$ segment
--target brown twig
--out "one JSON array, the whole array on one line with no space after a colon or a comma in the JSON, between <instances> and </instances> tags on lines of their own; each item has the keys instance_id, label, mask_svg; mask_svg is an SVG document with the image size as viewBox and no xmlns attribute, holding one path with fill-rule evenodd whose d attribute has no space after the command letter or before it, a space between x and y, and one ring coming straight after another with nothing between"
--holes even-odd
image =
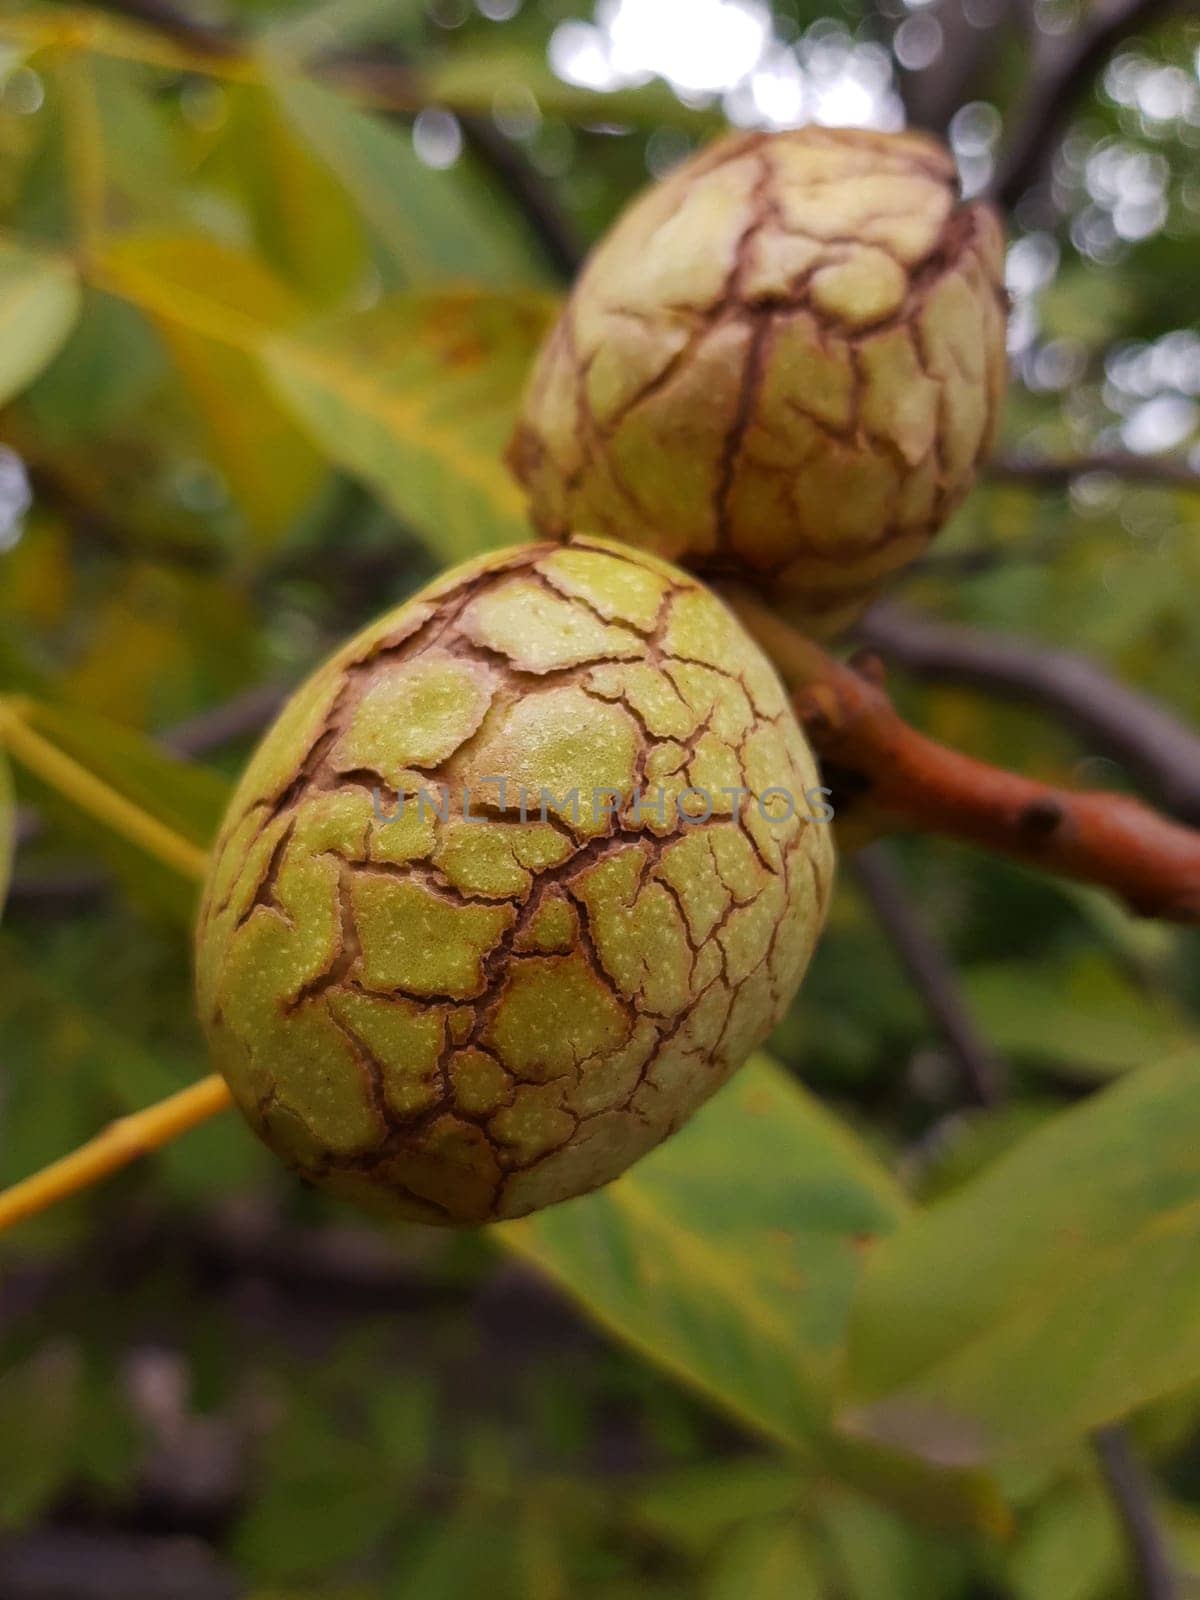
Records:
<instances>
[{"instance_id":1,"label":"brown twig","mask_svg":"<svg viewBox=\"0 0 1200 1600\"><path fill-rule=\"evenodd\" d=\"M287 698L288 691L280 685L269 683L248 688L230 699L175 725L158 736L158 743L175 755L192 759L205 755L230 743L259 734L273 719Z\"/></svg>"},{"instance_id":2,"label":"brown twig","mask_svg":"<svg viewBox=\"0 0 1200 1600\"><path fill-rule=\"evenodd\" d=\"M1000 567L1013 568L1017 566L1049 562L1086 536L1079 530L1068 531L1057 528L1019 542L982 542L957 550L936 550L921 557L895 575L895 588L927 578L946 579L972 578L995 570Z\"/></svg>"},{"instance_id":3,"label":"brown twig","mask_svg":"<svg viewBox=\"0 0 1200 1600\"><path fill-rule=\"evenodd\" d=\"M857 637L884 657L920 677L978 688L1048 709L1123 764L1144 783L1167 810L1180 819L1200 825L1200 736L1155 700L1116 681L1094 663L1073 653L992 636L969 628L926 620L890 604L875 606L857 628Z\"/></svg>"},{"instance_id":4,"label":"brown twig","mask_svg":"<svg viewBox=\"0 0 1200 1600\"><path fill-rule=\"evenodd\" d=\"M1012 0L969 17L961 0L942 0L924 12L939 24L943 42L935 60L925 67L914 70L900 66L896 76L908 124L943 136L958 108L972 99L985 98L986 80L995 63L998 33L1006 26Z\"/></svg>"},{"instance_id":5,"label":"brown twig","mask_svg":"<svg viewBox=\"0 0 1200 1600\"><path fill-rule=\"evenodd\" d=\"M1023 114L1001 167L995 191L1000 202L1011 210L1024 195L1041 180L1057 150L1061 134L1112 52L1122 41L1171 12L1179 0L1100 0L1088 8L1085 21L1063 38L1043 36Z\"/></svg>"},{"instance_id":6,"label":"brown twig","mask_svg":"<svg viewBox=\"0 0 1200 1600\"><path fill-rule=\"evenodd\" d=\"M1139 913L1186 923L1200 922L1200 833L1169 820L1137 801L1120 794L1053 787L1000 769L939 744L902 721L884 688L878 658L855 665L840 663L742 590L726 589L726 597L778 666L820 759L848 843L896 830L929 833L969 842L1062 876L1108 889Z\"/></svg>"},{"instance_id":7,"label":"brown twig","mask_svg":"<svg viewBox=\"0 0 1200 1600\"><path fill-rule=\"evenodd\" d=\"M238 45L233 33L218 24L193 17L166 0L101 0L98 9L107 10L153 29L189 48L218 57L237 53Z\"/></svg>"},{"instance_id":8,"label":"brown twig","mask_svg":"<svg viewBox=\"0 0 1200 1600\"><path fill-rule=\"evenodd\" d=\"M1003 1098L1003 1070L1000 1061L976 1028L964 1001L956 976L942 949L915 914L904 885L882 844L877 843L857 854L852 868L912 984L921 996L931 1018L957 1062L970 1098L979 1106L993 1106Z\"/></svg>"},{"instance_id":9,"label":"brown twig","mask_svg":"<svg viewBox=\"0 0 1200 1600\"><path fill-rule=\"evenodd\" d=\"M1081 456L1049 457L1026 456L1019 453L995 456L984 469L988 478L1027 484L1037 487L1062 488L1087 475L1107 475L1129 481L1162 485L1200 492L1200 472L1186 458L1164 455L1140 455L1124 451L1110 451Z\"/></svg>"},{"instance_id":10,"label":"brown twig","mask_svg":"<svg viewBox=\"0 0 1200 1600\"><path fill-rule=\"evenodd\" d=\"M99 1529L92 1527L84 1529L58 1527L38 1529L6 1537L0 1545L0 1590L8 1600L48 1600L69 1595L74 1600L110 1600L114 1595L138 1596L140 1600L235 1600L244 1590L235 1572L205 1544L195 1538Z\"/></svg>"},{"instance_id":11,"label":"brown twig","mask_svg":"<svg viewBox=\"0 0 1200 1600\"><path fill-rule=\"evenodd\" d=\"M551 189L515 142L507 136L485 115L459 114L466 142L477 159L507 194L537 239L549 264L564 284L573 280L583 261L587 249L576 228L559 204Z\"/></svg>"},{"instance_id":12,"label":"brown twig","mask_svg":"<svg viewBox=\"0 0 1200 1600\"><path fill-rule=\"evenodd\" d=\"M1116 1425L1095 1431L1092 1440L1101 1471L1123 1526L1134 1572L1138 1580L1142 1600L1179 1600L1182 1592L1160 1529L1153 1502L1153 1488L1131 1448L1126 1430Z\"/></svg>"}]
</instances>

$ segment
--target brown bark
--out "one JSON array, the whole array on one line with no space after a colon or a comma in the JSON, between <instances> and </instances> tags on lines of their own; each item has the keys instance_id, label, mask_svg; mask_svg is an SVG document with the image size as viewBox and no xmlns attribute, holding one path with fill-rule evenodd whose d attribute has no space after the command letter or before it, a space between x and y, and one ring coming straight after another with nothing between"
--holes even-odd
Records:
<instances>
[{"instance_id":1,"label":"brown bark","mask_svg":"<svg viewBox=\"0 0 1200 1600\"><path fill-rule=\"evenodd\" d=\"M911 727L899 715L885 690L881 664L871 656L849 663L838 661L742 591L725 591L727 599L778 666L831 787L843 843L852 846L878 834L902 831L936 834L974 844L1056 874L1108 889L1139 913L1185 923L1200 923L1200 833L1169 820L1139 801L1118 793L1067 789L1019 776L948 748Z\"/></svg>"}]
</instances>

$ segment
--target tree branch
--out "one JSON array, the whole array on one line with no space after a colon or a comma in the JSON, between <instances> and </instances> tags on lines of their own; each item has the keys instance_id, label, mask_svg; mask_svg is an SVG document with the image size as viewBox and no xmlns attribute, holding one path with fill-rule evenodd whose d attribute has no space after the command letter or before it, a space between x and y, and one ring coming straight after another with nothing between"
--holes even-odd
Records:
<instances>
[{"instance_id":1,"label":"tree branch","mask_svg":"<svg viewBox=\"0 0 1200 1600\"><path fill-rule=\"evenodd\" d=\"M8 1600L50 1600L67 1595L74 1600L110 1600L117 1595L137 1595L140 1600L234 1600L245 1591L236 1573L206 1545L193 1538L57 1527L8 1536L0 1544L0 1590Z\"/></svg>"},{"instance_id":2,"label":"tree branch","mask_svg":"<svg viewBox=\"0 0 1200 1600\"><path fill-rule=\"evenodd\" d=\"M156 737L158 743L177 756L194 759L235 741L260 734L278 713L288 696L288 690L274 682L248 688L230 699L175 725Z\"/></svg>"},{"instance_id":3,"label":"tree branch","mask_svg":"<svg viewBox=\"0 0 1200 1600\"><path fill-rule=\"evenodd\" d=\"M549 263L561 281L569 283L581 267L586 251L583 241L546 183L518 145L498 129L488 116L460 113L459 118L468 144L479 161L507 194L538 240Z\"/></svg>"},{"instance_id":4,"label":"tree branch","mask_svg":"<svg viewBox=\"0 0 1200 1600\"><path fill-rule=\"evenodd\" d=\"M971 1099L979 1106L993 1106L1003 1099L1003 1069L998 1058L978 1032L963 999L954 971L936 940L927 931L914 912L906 888L881 843L864 850L855 858L852 870L888 936L903 967L956 1060Z\"/></svg>"},{"instance_id":5,"label":"tree branch","mask_svg":"<svg viewBox=\"0 0 1200 1600\"><path fill-rule=\"evenodd\" d=\"M1179 1600L1181 1592L1155 1513L1152 1486L1130 1446L1127 1433L1123 1428L1111 1426L1097 1431L1091 1436L1100 1468L1124 1529L1134 1572L1138 1580L1142 1600Z\"/></svg>"},{"instance_id":6,"label":"tree branch","mask_svg":"<svg viewBox=\"0 0 1200 1600\"><path fill-rule=\"evenodd\" d=\"M969 18L962 0L942 0L921 13L936 21L942 33L941 48L932 64L914 71L898 65L897 78L908 124L944 136L955 112L966 102L984 96L985 81L995 62L998 36L1007 23L1013 0L1007 0L984 17Z\"/></svg>"},{"instance_id":7,"label":"tree branch","mask_svg":"<svg viewBox=\"0 0 1200 1600\"><path fill-rule=\"evenodd\" d=\"M1039 706L1055 714L1129 768L1173 815L1200 826L1200 735L1153 699L1118 682L1088 659L1065 651L1010 641L968 628L921 619L891 604L875 606L857 627L857 638L918 677L961 684Z\"/></svg>"},{"instance_id":8,"label":"tree branch","mask_svg":"<svg viewBox=\"0 0 1200 1600\"><path fill-rule=\"evenodd\" d=\"M851 665L838 662L744 591L726 588L726 598L777 665L821 762L840 819L839 831L850 846L889 831L911 831L941 835L974 844L1055 874L1106 888L1139 913L1186 923L1200 923L1200 833L1168 820L1138 801L1116 793L1077 791L1042 784L968 757L923 735L902 720L885 692L878 660Z\"/></svg>"},{"instance_id":9,"label":"tree branch","mask_svg":"<svg viewBox=\"0 0 1200 1600\"><path fill-rule=\"evenodd\" d=\"M1116 47L1141 28L1150 26L1174 9L1178 0L1098 0L1086 11L1087 20L1062 39L1042 35L1024 114L1002 164L995 189L998 200L1011 211L1026 192L1042 179L1058 148L1059 141L1079 103Z\"/></svg>"},{"instance_id":10,"label":"tree branch","mask_svg":"<svg viewBox=\"0 0 1200 1600\"><path fill-rule=\"evenodd\" d=\"M565 281L573 279L584 259L585 245L550 188L516 142L504 135L488 115L461 108L455 110L467 142L476 157L508 195L539 241L554 272ZM422 87L418 72L381 52L366 55L332 55L317 60L315 68L330 84L364 92L377 110L394 115L410 115L433 102Z\"/></svg>"},{"instance_id":11,"label":"tree branch","mask_svg":"<svg viewBox=\"0 0 1200 1600\"><path fill-rule=\"evenodd\" d=\"M992 479L1022 483L1035 487L1062 488L1089 474L1105 474L1131 481L1169 486L1200 492L1200 471L1183 457L1158 455L1138 455L1131 452L1113 451L1073 457L1036 457L1014 454L995 456L985 467L985 474Z\"/></svg>"},{"instance_id":12,"label":"tree branch","mask_svg":"<svg viewBox=\"0 0 1200 1600\"><path fill-rule=\"evenodd\" d=\"M130 20L152 28L183 45L217 56L237 53L237 44L231 33L218 24L193 18L166 0L110 0L100 0L98 8L116 13Z\"/></svg>"}]
</instances>

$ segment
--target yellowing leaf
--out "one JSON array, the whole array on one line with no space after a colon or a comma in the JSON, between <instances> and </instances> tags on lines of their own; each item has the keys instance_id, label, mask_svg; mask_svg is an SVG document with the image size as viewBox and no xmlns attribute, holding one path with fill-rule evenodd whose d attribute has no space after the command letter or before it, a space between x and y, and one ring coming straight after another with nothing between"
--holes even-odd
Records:
<instances>
[{"instance_id":1,"label":"yellowing leaf","mask_svg":"<svg viewBox=\"0 0 1200 1600\"><path fill-rule=\"evenodd\" d=\"M1132 1075L1037 1131L975 1180L879 1242L870 1255L851 1322L843 1429L938 1464L963 1466L1056 1447L1200 1377L1200 1057L1193 1053Z\"/></svg>"},{"instance_id":2,"label":"yellowing leaf","mask_svg":"<svg viewBox=\"0 0 1200 1600\"><path fill-rule=\"evenodd\" d=\"M595 1321L762 1434L888 1499L898 1495L927 1515L995 1523L1000 1516L984 1484L943 1474L923 1474L909 1463L901 1481L878 1453L847 1447L829 1433L830 1394L842 1358L846 1319L865 1253L903 1223L906 1203L888 1174L841 1123L764 1057L749 1063L688 1127L606 1189L490 1230L497 1239L559 1283Z\"/></svg>"},{"instance_id":3,"label":"yellowing leaf","mask_svg":"<svg viewBox=\"0 0 1200 1600\"><path fill-rule=\"evenodd\" d=\"M448 562L530 537L525 501L503 461L527 370L556 308L547 296L490 294L470 289L391 299L373 310L305 329L297 328L297 304L265 270L207 241L139 238L109 253L102 268L105 286L138 304L177 336L194 334L262 364L278 397L298 416L332 460L364 479ZM299 476L286 459L261 475L287 482ZM241 410L214 418L233 428Z\"/></svg>"},{"instance_id":4,"label":"yellowing leaf","mask_svg":"<svg viewBox=\"0 0 1200 1600\"><path fill-rule=\"evenodd\" d=\"M774 1066L761 1060L744 1068L687 1129L606 1189L494 1230L509 1247L533 1259L605 1322L732 1408L763 1432L794 1445L813 1442L822 1429L827 1389L838 1361L846 1311L860 1268L862 1243L899 1226L905 1205L888 1176L836 1121Z\"/></svg>"},{"instance_id":5,"label":"yellowing leaf","mask_svg":"<svg viewBox=\"0 0 1200 1600\"><path fill-rule=\"evenodd\" d=\"M249 353L272 331L303 320L304 303L259 261L200 234L146 232L130 235L110 245L99 265L100 284L138 305L149 314Z\"/></svg>"},{"instance_id":6,"label":"yellowing leaf","mask_svg":"<svg viewBox=\"0 0 1200 1600\"><path fill-rule=\"evenodd\" d=\"M79 50L125 62L140 62L169 71L205 73L214 63L210 52L189 48L181 39L98 10L57 6L37 7L1 19L0 34L19 43L27 50ZM225 64L222 76L242 76L234 62Z\"/></svg>"},{"instance_id":7,"label":"yellowing leaf","mask_svg":"<svg viewBox=\"0 0 1200 1600\"><path fill-rule=\"evenodd\" d=\"M5 403L28 385L58 353L77 318L81 301L79 282L72 266L64 259L7 241L0 241L0 405Z\"/></svg>"},{"instance_id":8,"label":"yellowing leaf","mask_svg":"<svg viewBox=\"0 0 1200 1600\"><path fill-rule=\"evenodd\" d=\"M438 295L403 297L311 333L280 335L264 352L275 385L335 461L371 484L446 562L531 537L524 499L502 460L530 360L553 311L549 300L461 291Z\"/></svg>"},{"instance_id":9,"label":"yellowing leaf","mask_svg":"<svg viewBox=\"0 0 1200 1600\"><path fill-rule=\"evenodd\" d=\"M102 265L102 284L140 307L157 325L206 431L211 455L260 543L268 545L280 538L316 492L325 471L320 457L268 389L256 357L260 346L277 330L301 319L302 303L259 262L201 236L145 234L128 238L108 250Z\"/></svg>"}]
</instances>

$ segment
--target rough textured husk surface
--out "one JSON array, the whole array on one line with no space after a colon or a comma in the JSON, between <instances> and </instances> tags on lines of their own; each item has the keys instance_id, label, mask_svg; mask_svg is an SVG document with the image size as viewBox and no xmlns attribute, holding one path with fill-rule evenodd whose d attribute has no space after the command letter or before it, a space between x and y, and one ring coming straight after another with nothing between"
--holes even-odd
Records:
<instances>
[{"instance_id":1,"label":"rough textured husk surface","mask_svg":"<svg viewBox=\"0 0 1200 1600\"><path fill-rule=\"evenodd\" d=\"M530 493L535 521L548 534L587 531L625 540L702 572L758 578L779 606L824 633L850 621L888 576L917 556L967 492L993 440L1006 383L1002 230L987 205L959 203L954 165L945 149L923 136L807 128L790 132L737 134L720 140L645 193L619 220L592 256L534 369L509 458Z\"/></svg>"},{"instance_id":2,"label":"rough textured husk surface","mask_svg":"<svg viewBox=\"0 0 1200 1600\"><path fill-rule=\"evenodd\" d=\"M426 1222L471 1223L521 1214L605 1183L679 1126L760 1043L796 991L823 919L834 869L830 829L806 820L802 796L821 780L773 669L715 596L666 563L599 540L522 547L460 568L364 631L301 688L256 753L234 797L215 849L197 930L199 1009L217 1064L254 1129L298 1173L353 1200ZM689 786L714 796L712 818L692 824L678 814L706 808ZM612 816L591 804L595 789L617 790ZM796 796L796 816L786 801L763 793L774 785Z\"/></svg>"}]
</instances>

